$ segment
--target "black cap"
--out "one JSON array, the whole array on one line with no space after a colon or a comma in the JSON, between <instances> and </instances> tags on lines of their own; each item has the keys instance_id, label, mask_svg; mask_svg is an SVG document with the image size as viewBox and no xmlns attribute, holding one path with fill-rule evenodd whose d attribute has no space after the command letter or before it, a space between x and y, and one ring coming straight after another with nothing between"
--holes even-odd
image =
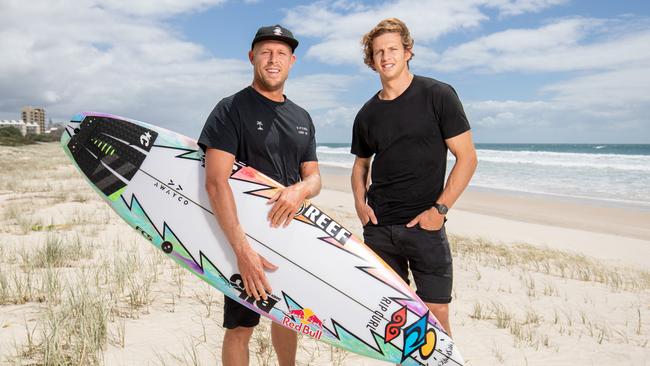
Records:
<instances>
[{"instance_id":1,"label":"black cap","mask_svg":"<svg viewBox=\"0 0 650 366\"><path fill-rule=\"evenodd\" d=\"M291 31L281 26L276 24L277 25L260 27L257 32L252 42L251 48L258 42L266 40L276 40L284 42L288 44L294 52L297 47L299 43L294 37Z\"/></svg>"}]
</instances>

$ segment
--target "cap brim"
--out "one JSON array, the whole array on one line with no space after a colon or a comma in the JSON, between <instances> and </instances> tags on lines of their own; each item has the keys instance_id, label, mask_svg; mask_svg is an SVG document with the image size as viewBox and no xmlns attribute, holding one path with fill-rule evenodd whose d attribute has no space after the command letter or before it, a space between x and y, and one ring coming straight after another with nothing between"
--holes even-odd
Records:
<instances>
[{"instance_id":1,"label":"cap brim","mask_svg":"<svg viewBox=\"0 0 650 366\"><path fill-rule=\"evenodd\" d=\"M282 36L272 35L268 35L266 36L261 36L254 39L252 43L252 46L261 41L270 40L275 40L283 42L287 44L292 48L292 53L296 49L299 43L296 39Z\"/></svg>"}]
</instances>

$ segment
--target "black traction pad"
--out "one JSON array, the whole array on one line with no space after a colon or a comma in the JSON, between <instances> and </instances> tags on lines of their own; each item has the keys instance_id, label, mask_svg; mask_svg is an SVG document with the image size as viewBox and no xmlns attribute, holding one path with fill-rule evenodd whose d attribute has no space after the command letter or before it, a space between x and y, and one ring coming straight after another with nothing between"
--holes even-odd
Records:
<instances>
[{"instance_id":1,"label":"black traction pad","mask_svg":"<svg viewBox=\"0 0 650 366\"><path fill-rule=\"evenodd\" d=\"M140 167L158 135L157 132L123 120L109 117L88 116L81 122L78 132L68 141L68 148L78 166L96 187L108 197L126 186L125 179L127 183L135 174Z\"/></svg>"}]
</instances>

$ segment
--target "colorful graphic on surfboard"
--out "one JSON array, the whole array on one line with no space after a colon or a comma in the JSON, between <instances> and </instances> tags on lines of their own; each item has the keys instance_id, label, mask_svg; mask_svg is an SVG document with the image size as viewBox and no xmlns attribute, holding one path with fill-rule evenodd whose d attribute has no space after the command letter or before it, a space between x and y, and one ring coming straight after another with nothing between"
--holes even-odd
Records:
<instances>
[{"instance_id":1,"label":"colorful graphic on surfboard","mask_svg":"<svg viewBox=\"0 0 650 366\"><path fill-rule=\"evenodd\" d=\"M96 192L131 226L150 242L182 266L223 293L264 316L295 331L352 352L377 359L407 365L464 365L463 360L454 343L410 287L368 248L337 221L307 200L288 228L270 229L266 218L269 207L266 203L282 185L241 162L234 163L230 181L238 208L239 219L253 248L280 268L267 274L274 291L266 300L257 301L246 294L234 255L212 212L204 186L204 155L195 140L153 125L109 114L87 112L76 115L66 126L61 142L63 149Z\"/></svg>"}]
</instances>

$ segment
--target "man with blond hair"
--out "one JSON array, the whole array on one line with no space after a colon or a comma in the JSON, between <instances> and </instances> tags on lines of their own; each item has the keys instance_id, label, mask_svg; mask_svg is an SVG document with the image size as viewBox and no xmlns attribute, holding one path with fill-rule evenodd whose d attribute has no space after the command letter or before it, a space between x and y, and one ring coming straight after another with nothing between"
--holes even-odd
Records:
<instances>
[{"instance_id":1,"label":"man with blond hair","mask_svg":"<svg viewBox=\"0 0 650 366\"><path fill-rule=\"evenodd\" d=\"M294 50L299 44L290 31L279 25L259 28L252 42L249 59L253 67L253 84L235 94L221 100L208 117L198 142L205 152L206 188L214 213L236 256L238 267L246 293L258 300L266 298L272 290L264 272L278 268L252 249L238 220L236 205L229 182L235 158L255 168L286 186L268 201L271 205L268 216L271 227L288 226L303 201L318 194L321 187L320 176L315 149L315 129L309 114L283 95L284 85L295 59ZM222 350L222 361L225 366L248 365L249 357L248 345L255 326L259 323L260 315L226 296L224 308L224 325L226 329ZM280 366L296 365L297 333L273 322L272 329L272 341Z\"/></svg>"},{"instance_id":2,"label":"man with blond hair","mask_svg":"<svg viewBox=\"0 0 650 366\"><path fill-rule=\"evenodd\" d=\"M370 98L359 111L354 121L351 151L355 156L351 180L357 214L364 228L364 241L371 248L407 282L410 267L420 297L450 335L449 307L452 289L452 259L445 229L446 215L468 184L476 168L477 160L469 124L455 90L449 85L430 78L414 75L410 72L409 63L413 56L413 40L406 25L397 18L389 18L382 21L362 38L365 64L379 75L382 89ZM447 151L451 151L456 160L445 185ZM368 187L368 174L372 181Z\"/></svg>"}]
</instances>

